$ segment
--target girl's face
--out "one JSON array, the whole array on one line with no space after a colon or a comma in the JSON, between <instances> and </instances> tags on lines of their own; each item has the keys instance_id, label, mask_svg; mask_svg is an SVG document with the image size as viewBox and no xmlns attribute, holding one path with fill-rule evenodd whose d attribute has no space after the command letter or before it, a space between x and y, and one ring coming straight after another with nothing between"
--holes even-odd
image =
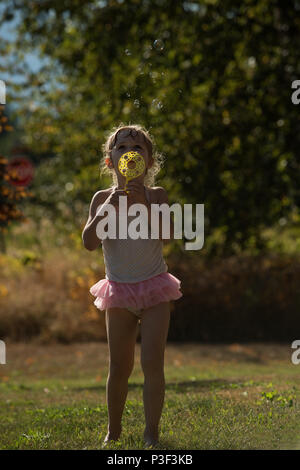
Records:
<instances>
[{"instance_id":1,"label":"girl's face","mask_svg":"<svg viewBox=\"0 0 300 470\"><path fill-rule=\"evenodd\" d=\"M150 157L144 138L141 134L134 130L124 130L119 132L116 140L115 144L112 149L111 156L113 164L115 170L119 181L122 181L126 178L118 171L118 163L121 156L125 153L131 151L135 151L139 153L144 159L145 163L145 172L147 167L151 167L154 161L152 157ZM138 181L140 180L143 181L145 174L145 173L134 179ZM136 163L130 161L127 166L134 168Z\"/></svg>"}]
</instances>

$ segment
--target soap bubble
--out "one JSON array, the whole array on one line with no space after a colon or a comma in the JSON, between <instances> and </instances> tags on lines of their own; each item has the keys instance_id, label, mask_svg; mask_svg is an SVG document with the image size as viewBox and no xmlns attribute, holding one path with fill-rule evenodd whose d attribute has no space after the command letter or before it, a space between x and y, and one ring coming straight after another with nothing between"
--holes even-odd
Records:
<instances>
[{"instance_id":1,"label":"soap bubble","mask_svg":"<svg viewBox=\"0 0 300 470\"><path fill-rule=\"evenodd\" d=\"M256 65L256 58L252 56L248 58L247 63L249 67L254 68Z\"/></svg>"},{"instance_id":2,"label":"soap bubble","mask_svg":"<svg viewBox=\"0 0 300 470\"><path fill-rule=\"evenodd\" d=\"M163 106L162 102L157 99L154 99L151 104L152 104L152 106L158 109L162 109L163 107Z\"/></svg>"},{"instance_id":3,"label":"soap bubble","mask_svg":"<svg viewBox=\"0 0 300 470\"><path fill-rule=\"evenodd\" d=\"M207 6L205 5L199 5L198 8L198 12L199 16L205 16L205 15L207 11Z\"/></svg>"},{"instance_id":4,"label":"soap bubble","mask_svg":"<svg viewBox=\"0 0 300 470\"><path fill-rule=\"evenodd\" d=\"M148 47L147 45L143 54L143 57L146 59L148 59L151 55L152 46L150 44Z\"/></svg>"},{"instance_id":5,"label":"soap bubble","mask_svg":"<svg viewBox=\"0 0 300 470\"><path fill-rule=\"evenodd\" d=\"M143 75L144 73L143 69L143 65L141 62L138 66L138 71L140 75Z\"/></svg>"},{"instance_id":6,"label":"soap bubble","mask_svg":"<svg viewBox=\"0 0 300 470\"><path fill-rule=\"evenodd\" d=\"M72 191L74 187L74 184L71 182L67 182L65 185L66 192L67 191Z\"/></svg>"},{"instance_id":7,"label":"soap bubble","mask_svg":"<svg viewBox=\"0 0 300 470\"><path fill-rule=\"evenodd\" d=\"M282 217L283 218L280 218L278 222L280 226L281 225L282 226L286 224L287 223L286 218Z\"/></svg>"},{"instance_id":8,"label":"soap bubble","mask_svg":"<svg viewBox=\"0 0 300 470\"><path fill-rule=\"evenodd\" d=\"M162 40L160 39L158 39L154 41L153 45L156 50L162 51L164 48L164 44Z\"/></svg>"},{"instance_id":9,"label":"soap bubble","mask_svg":"<svg viewBox=\"0 0 300 470\"><path fill-rule=\"evenodd\" d=\"M156 83L156 79L159 77L159 73L155 71L151 71L150 74L149 74L152 79L154 83Z\"/></svg>"}]
</instances>

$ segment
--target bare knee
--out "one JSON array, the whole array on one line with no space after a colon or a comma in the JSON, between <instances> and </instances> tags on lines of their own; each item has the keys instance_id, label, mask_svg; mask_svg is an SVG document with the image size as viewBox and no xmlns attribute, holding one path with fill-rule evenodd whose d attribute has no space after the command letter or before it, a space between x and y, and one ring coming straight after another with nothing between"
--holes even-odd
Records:
<instances>
[{"instance_id":1,"label":"bare knee","mask_svg":"<svg viewBox=\"0 0 300 470\"><path fill-rule=\"evenodd\" d=\"M125 363L119 362L110 362L109 367L109 376L116 379L120 380L125 379L123 380L128 380L133 370L134 364L133 362L124 364Z\"/></svg>"},{"instance_id":2,"label":"bare knee","mask_svg":"<svg viewBox=\"0 0 300 470\"><path fill-rule=\"evenodd\" d=\"M141 357L141 365L145 378L149 377L153 379L157 378L158 379L162 379L164 376L164 362L163 357Z\"/></svg>"}]
</instances>

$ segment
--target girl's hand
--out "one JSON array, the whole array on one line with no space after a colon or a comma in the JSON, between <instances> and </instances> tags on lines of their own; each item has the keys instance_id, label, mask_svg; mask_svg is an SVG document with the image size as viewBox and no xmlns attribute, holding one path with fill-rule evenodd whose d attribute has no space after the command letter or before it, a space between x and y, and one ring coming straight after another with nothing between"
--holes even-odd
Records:
<instances>
[{"instance_id":1,"label":"girl's hand","mask_svg":"<svg viewBox=\"0 0 300 470\"><path fill-rule=\"evenodd\" d=\"M128 198L128 205L130 205L136 203L146 204L147 200L145 194L144 185L136 180L130 180L126 186L126 190L129 191Z\"/></svg>"}]
</instances>

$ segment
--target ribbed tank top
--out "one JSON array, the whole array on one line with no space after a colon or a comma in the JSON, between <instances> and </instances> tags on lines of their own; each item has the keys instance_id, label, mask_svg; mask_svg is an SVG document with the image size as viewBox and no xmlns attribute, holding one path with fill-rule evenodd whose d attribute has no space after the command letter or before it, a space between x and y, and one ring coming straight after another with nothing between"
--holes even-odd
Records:
<instances>
[{"instance_id":1,"label":"ribbed tank top","mask_svg":"<svg viewBox=\"0 0 300 470\"><path fill-rule=\"evenodd\" d=\"M107 238L102 240L102 245L105 267L105 278L112 281L127 283L134 283L149 279L157 275L168 271L168 267L163 257L163 241L150 238L150 231L148 231L149 235L149 239L143 239L139 238L135 240L128 237L127 239L109 239ZM127 215L128 224L138 216L132 216ZM118 216L117 214L116 227L116 233L118 237L119 226L118 221ZM145 187L145 193L148 200L150 202L147 189Z\"/></svg>"}]
</instances>

